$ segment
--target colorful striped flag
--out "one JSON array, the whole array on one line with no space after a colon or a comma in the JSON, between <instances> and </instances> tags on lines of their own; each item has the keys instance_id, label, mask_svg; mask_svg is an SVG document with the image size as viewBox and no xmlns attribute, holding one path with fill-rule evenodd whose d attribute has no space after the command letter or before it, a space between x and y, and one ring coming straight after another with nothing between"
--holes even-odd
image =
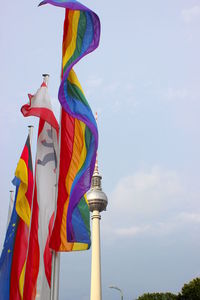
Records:
<instances>
[{"instance_id":1,"label":"colorful striped flag","mask_svg":"<svg viewBox=\"0 0 200 300\"><path fill-rule=\"evenodd\" d=\"M32 201L33 181L32 160L29 135L28 137L22 153L15 172L15 178L12 183L16 186L15 200L11 217L8 227L2 255L0 261L0 299L5 300L19 300L23 299L24 269L25 271L26 258L28 246L28 241L30 217L31 205Z\"/></svg>"},{"instance_id":2,"label":"colorful striped flag","mask_svg":"<svg viewBox=\"0 0 200 300\"><path fill-rule=\"evenodd\" d=\"M86 193L90 188L95 162L98 143L98 135L96 122L77 77L72 68L80 59L97 48L100 36L100 22L98 16L92 11L75 0L71 1L63 0L44 0L41 5L47 3L66 8L66 14L64 24L62 64L62 79L58 96L60 102L62 106L61 129L60 166L59 174L58 191L57 208L55 221L50 243L50 247L57 251L87 250L90 246L90 233L89 210L86 197Z\"/></svg>"},{"instance_id":3,"label":"colorful striped flag","mask_svg":"<svg viewBox=\"0 0 200 300\"><path fill-rule=\"evenodd\" d=\"M51 273L51 266L52 254L49 247L49 239L51 234L54 216L55 204L55 192L56 178L57 158L58 124L52 111L50 99L48 92L46 83L44 81L40 88L34 96L29 96L30 103L23 106L21 110L24 116L36 116L40 118L38 134L36 159L34 192L31 222L28 253L27 258L25 275L23 299L26 300L32 300L36 298L41 300L50 299Z\"/></svg>"}]
</instances>

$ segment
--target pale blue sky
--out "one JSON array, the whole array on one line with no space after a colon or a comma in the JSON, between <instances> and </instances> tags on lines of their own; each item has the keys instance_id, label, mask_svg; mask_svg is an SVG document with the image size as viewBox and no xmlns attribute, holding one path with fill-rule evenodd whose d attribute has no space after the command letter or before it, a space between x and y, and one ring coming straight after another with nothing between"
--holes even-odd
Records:
<instances>
[{"instance_id":1,"label":"pale blue sky","mask_svg":"<svg viewBox=\"0 0 200 300\"><path fill-rule=\"evenodd\" d=\"M151 0L129 0L121 2L101 0L91 1L87 0L83 2L99 15L102 25L102 35L99 49L82 60L75 69L93 111L98 111L100 140L99 147L99 168L103 178L103 187L109 199L107 211L102 213L101 228L102 256L102 283L104 300L113 300L119 298L118 292L107 288L112 284L119 286L124 292L124 300L131 300L145 292L164 291L179 292L184 283L199 275L200 269L199 257L200 241L200 188L199 184L200 160L200 144L199 140L200 130L200 83L200 44L199 40L200 28L200 1L194 0ZM49 89L56 114L59 117L59 106L57 100L57 94L60 78L62 33L64 13L63 9L47 6L37 8L38 1L21 1L16 2L4 2L1 7L0 18L0 73L1 105L0 117L1 133L1 179L0 248L5 235L11 181L27 135L27 126L31 123L38 124L34 119L23 119L19 108L28 101L27 93L34 93L40 85L42 80L41 73L50 73ZM60 300L89 299L90 289L90 270L91 250L80 253L63 253L61 259ZM36 127L33 139L36 139Z\"/></svg>"}]
</instances>

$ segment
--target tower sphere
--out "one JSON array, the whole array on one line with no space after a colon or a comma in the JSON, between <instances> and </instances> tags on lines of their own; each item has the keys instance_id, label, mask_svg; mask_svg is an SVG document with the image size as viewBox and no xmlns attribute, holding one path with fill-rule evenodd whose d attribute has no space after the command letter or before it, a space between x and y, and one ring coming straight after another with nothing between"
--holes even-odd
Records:
<instances>
[{"instance_id":1,"label":"tower sphere","mask_svg":"<svg viewBox=\"0 0 200 300\"><path fill-rule=\"evenodd\" d=\"M97 163L96 164L94 172L92 179L91 188L89 192L87 194L87 198L89 206L90 211L92 212L95 210L99 211L100 212L107 209L106 208L108 203L108 200L106 194L102 191L101 184L101 180L102 178L99 173Z\"/></svg>"}]
</instances>

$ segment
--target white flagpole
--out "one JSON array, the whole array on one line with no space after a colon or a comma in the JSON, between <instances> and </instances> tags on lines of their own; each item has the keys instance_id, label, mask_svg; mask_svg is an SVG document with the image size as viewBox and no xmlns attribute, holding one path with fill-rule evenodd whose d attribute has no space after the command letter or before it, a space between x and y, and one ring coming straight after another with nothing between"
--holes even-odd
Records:
<instances>
[{"instance_id":1,"label":"white flagpole","mask_svg":"<svg viewBox=\"0 0 200 300\"><path fill-rule=\"evenodd\" d=\"M55 272L55 280L54 285L55 283L54 290L54 300L58 300L59 298L59 283L60 267L60 254L59 252L55 252L55 270L54 268Z\"/></svg>"},{"instance_id":2,"label":"white flagpole","mask_svg":"<svg viewBox=\"0 0 200 300\"><path fill-rule=\"evenodd\" d=\"M10 221L10 220L12 212L14 201L14 191L12 190L10 190L10 199L8 212L7 223L7 229Z\"/></svg>"},{"instance_id":3,"label":"white flagpole","mask_svg":"<svg viewBox=\"0 0 200 300\"><path fill-rule=\"evenodd\" d=\"M51 279L51 295L50 299L53 300L58 300L59 298L59 284L60 266L60 253L55 251L52 251L52 262ZM57 195L58 187L57 189L58 184L56 184L55 189L55 198L57 201ZM56 210L55 212L55 217L56 215Z\"/></svg>"},{"instance_id":4,"label":"white flagpole","mask_svg":"<svg viewBox=\"0 0 200 300\"><path fill-rule=\"evenodd\" d=\"M51 281L51 300L58 300L59 298L59 282L60 264L60 253L58 252L53 251L52 254L52 264Z\"/></svg>"},{"instance_id":5,"label":"white flagpole","mask_svg":"<svg viewBox=\"0 0 200 300\"><path fill-rule=\"evenodd\" d=\"M32 215L33 201L33 197L34 193L32 193L32 197L31 210L31 215L29 227L28 239L28 243L26 257L26 262L27 260L29 246L30 230ZM28 125L28 133L30 141L30 149L32 145L33 127L34 129L34 126L32 125ZM34 180L33 187L33 192L34 190L35 182ZM32 158L32 150L31 152L31 160ZM24 285L23 288L24 290ZM26 272L26 269L25 270ZM24 275L25 277L25 274Z\"/></svg>"},{"instance_id":6,"label":"white flagpole","mask_svg":"<svg viewBox=\"0 0 200 300\"><path fill-rule=\"evenodd\" d=\"M51 277L51 284L50 299L53 300L58 300L59 296L59 282L60 264L60 253L55 251L52 251L52 258ZM55 203L57 202L58 186L59 168L59 160L58 158L57 173L57 180L56 178L57 183L55 187L54 193L55 195ZM44 80L48 88L48 83L49 75L47 74L43 74ZM60 153L60 129L59 132L59 139L58 156ZM56 211L57 207L56 205L54 216L56 216Z\"/></svg>"},{"instance_id":7,"label":"white flagpole","mask_svg":"<svg viewBox=\"0 0 200 300\"><path fill-rule=\"evenodd\" d=\"M59 298L59 286L60 268L60 253L55 251L52 251L52 262L51 281L51 296L50 300L58 300ZM55 187L55 203L57 204L58 187L59 171L59 164L60 162L58 158L57 171L57 183ZM58 155L60 155L60 142L61 130L59 127L59 140ZM57 206L56 204L54 216L54 221L55 221ZM60 120L61 118L61 113L60 115ZM60 123L61 125L61 120Z\"/></svg>"},{"instance_id":8,"label":"white flagpole","mask_svg":"<svg viewBox=\"0 0 200 300\"><path fill-rule=\"evenodd\" d=\"M54 272L55 268L55 253L56 252L52 251L52 258L51 273L51 285L50 296L50 300L53 300L54 298L54 280L55 270Z\"/></svg>"}]
</instances>

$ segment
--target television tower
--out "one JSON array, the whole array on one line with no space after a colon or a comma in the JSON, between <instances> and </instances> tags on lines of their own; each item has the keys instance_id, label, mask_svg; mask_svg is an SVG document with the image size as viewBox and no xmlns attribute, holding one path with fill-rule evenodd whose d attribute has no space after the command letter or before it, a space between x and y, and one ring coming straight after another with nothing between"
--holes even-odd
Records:
<instances>
[{"instance_id":1,"label":"television tower","mask_svg":"<svg viewBox=\"0 0 200 300\"><path fill-rule=\"evenodd\" d=\"M101 270L100 235L100 221L101 217L100 212L106 209L108 201L106 194L102 190L101 185L101 181L102 177L99 173L98 168L98 162L96 158L95 168L92 179L91 188L87 195L88 202L89 204L89 208L92 213L92 219L93 223L92 230L92 251L91 274L91 283L90 300L102 300L101 275ZM96 116L97 119L97 113Z\"/></svg>"}]
</instances>

